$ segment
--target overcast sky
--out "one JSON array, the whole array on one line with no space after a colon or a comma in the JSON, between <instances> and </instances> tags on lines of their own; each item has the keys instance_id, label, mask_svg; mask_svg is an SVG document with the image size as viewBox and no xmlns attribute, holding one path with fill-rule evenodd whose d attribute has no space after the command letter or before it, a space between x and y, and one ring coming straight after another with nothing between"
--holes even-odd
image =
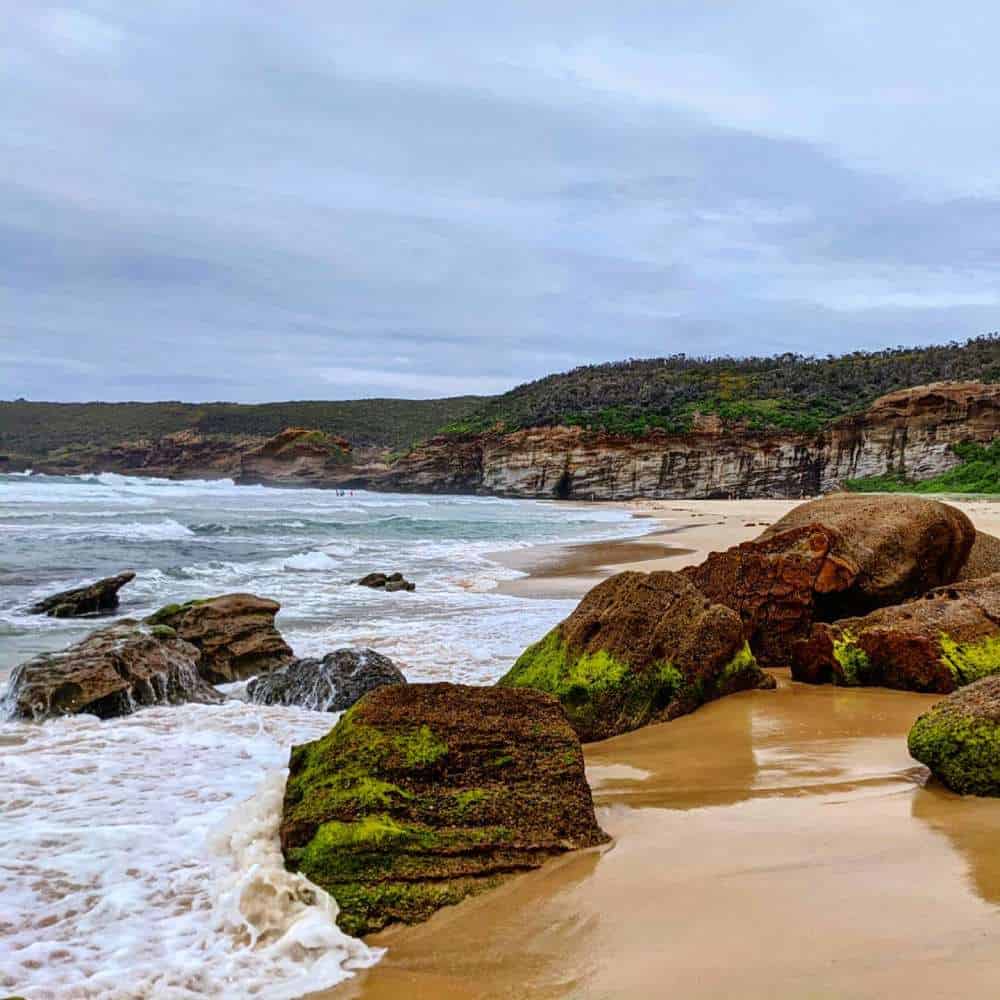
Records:
<instances>
[{"instance_id":1,"label":"overcast sky","mask_svg":"<svg viewBox=\"0 0 1000 1000\"><path fill-rule=\"evenodd\" d=\"M1000 294L1000 5L990 1L830 0L475 2L108 0L50 6L40 0L0 0L0 398L255 400L482 394L581 363L666 354L838 353L849 349L956 340L998 328Z\"/></svg>"}]
</instances>

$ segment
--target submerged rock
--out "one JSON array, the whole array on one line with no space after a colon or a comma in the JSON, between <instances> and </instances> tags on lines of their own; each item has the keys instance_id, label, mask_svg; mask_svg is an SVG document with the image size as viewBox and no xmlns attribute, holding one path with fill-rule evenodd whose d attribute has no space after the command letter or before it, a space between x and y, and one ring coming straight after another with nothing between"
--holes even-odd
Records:
<instances>
[{"instance_id":1,"label":"submerged rock","mask_svg":"<svg viewBox=\"0 0 1000 1000\"><path fill-rule=\"evenodd\" d=\"M405 677L390 659L370 649L341 649L328 654L321 659L309 658L298 659L265 675L253 679L246 689L251 703L293 705L319 711L335 712L346 710L368 692L382 686L407 683Z\"/></svg>"},{"instance_id":2,"label":"submerged rock","mask_svg":"<svg viewBox=\"0 0 1000 1000\"><path fill-rule=\"evenodd\" d=\"M505 687L532 687L557 696L575 730L584 742L602 739L689 712L710 699L748 688L775 685L759 668L745 640L738 614L709 600L681 574L663 571L651 573L625 572L609 578L591 590L567 619L526 650L498 684Z\"/></svg>"},{"instance_id":3,"label":"submerged rock","mask_svg":"<svg viewBox=\"0 0 1000 1000\"><path fill-rule=\"evenodd\" d=\"M832 621L903 601L956 579L972 547L976 531L966 516L948 505L918 497L862 496L843 494L801 504L772 525L756 539L711 555L701 564L683 571L710 599L738 611L753 652L764 664L786 666L791 662L793 644L809 635L813 621Z\"/></svg>"},{"instance_id":4,"label":"submerged rock","mask_svg":"<svg viewBox=\"0 0 1000 1000\"><path fill-rule=\"evenodd\" d=\"M832 682L844 686L873 685L917 691L947 693L1000 670L1000 573L936 589L916 600L875 611L864 617L843 619L831 624L815 624L809 637L793 646L791 675L798 680L816 683Z\"/></svg>"},{"instance_id":5,"label":"submerged rock","mask_svg":"<svg viewBox=\"0 0 1000 1000\"><path fill-rule=\"evenodd\" d=\"M40 720L48 717L84 713L106 718L127 715L141 706L190 702L217 703L223 701L222 695L204 681L197 670L199 651L166 627L148 627L130 619L95 632L61 652L41 654L15 667L3 704L3 714L8 717Z\"/></svg>"},{"instance_id":6,"label":"submerged rock","mask_svg":"<svg viewBox=\"0 0 1000 1000\"><path fill-rule=\"evenodd\" d=\"M599 845L608 839L596 822L580 744L556 701L542 692L435 683L381 687L358 702L324 738L292 749L280 833L286 864L332 894L341 908L337 923L350 934L364 934L394 922L416 923L443 906L494 886L513 873L536 868L547 859L568 850Z\"/></svg>"},{"instance_id":7,"label":"submerged rock","mask_svg":"<svg viewBox=\"0 0 1000 1000\"><path fill-rule=\"evenodd\" d=\"M130 570L115 576L104 578L86 586L57 593L38 602L27 609L27 614L44 614L51 617L64 618L105 613L115 610L119 605L118 591L125 585L133 580L136 574Z\"/></svg>"},{"instance_id":8,"label":"submerged rock","mask_svg":"<svg viewBox=\"0 0 1000 1000\"><path fill-rule=\"evenodd\" d=\"M291 661L295 656L275 626L275 616L280 608L280 603L246 593L237 593L165 606L145 620L149 625L165 625L174 629L180 637L196 646L201 652L199 670L203 678L213 684L233 682L268 672Z\"/></svg>"},{"instance_id":9,"label":"submerged rock","mask_svg":"<svg viewBox=\"0 0 1000 1000\"><path fill-rule=\"evenodd\" d=\"M388 575L373 571L357 581L358 585L376 589L382 589L388 592L403 591L415 591L415 584L405 579L401 573L397 572Z\"/></svg>"},{"instance_id":10,"label":"submerged rock","mask_svg":"<svg viewBox=\"0 0 1000 1000\"><path fill-rule=\"evenodd\" d=\"M973 683L938 703L916 720L908 735L908 748L913 757L930 768L933 774L948 787L959 793L986 796L1000 796L1000 676L991 676Z\"/></svg>"}]
</instances>

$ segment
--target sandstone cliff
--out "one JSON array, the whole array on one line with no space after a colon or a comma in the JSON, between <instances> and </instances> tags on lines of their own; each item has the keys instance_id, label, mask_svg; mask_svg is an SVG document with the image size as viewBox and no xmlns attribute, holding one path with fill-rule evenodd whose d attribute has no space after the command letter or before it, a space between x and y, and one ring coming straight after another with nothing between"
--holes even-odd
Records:
<instances>
[{"instance_id":1,"label":"sandstone cliff","mask_svg":"<svg viewBox=\"0 0 1000 1000\"><path fill-rule=\"evenodd\" d=\"M603 500L637 498L799 497L830 491L845 479L898 471L922 479L947 470L959 462L949 446L966 441L989 443L1000 430L1000 384L938 383L895 392L881 398L862 414L841 418L815 434L757 432L738 427L726 429L718 421L698 420L692 433L676 435L655 431L640 437L617 436L576 427L539 427L507 433L435 437L395 463L387 473L372 480L373 488L417 492L481 493L505 496Z\"/></svg>"},{"instance_id":2,"label":"sandstone cliff","mask_svg":"<svg viewBox=\"0 0 1000 1000\"><path fill-rule=\"evenodd\" d=\"M288 428L256 448L241 454L236 481L243 484L292 485L309 485L329 488L362 486L370 477L387 469L380 452L372 449L355 451L346 439L320 431L301 428Z\"/></svg>"}]
</instances>

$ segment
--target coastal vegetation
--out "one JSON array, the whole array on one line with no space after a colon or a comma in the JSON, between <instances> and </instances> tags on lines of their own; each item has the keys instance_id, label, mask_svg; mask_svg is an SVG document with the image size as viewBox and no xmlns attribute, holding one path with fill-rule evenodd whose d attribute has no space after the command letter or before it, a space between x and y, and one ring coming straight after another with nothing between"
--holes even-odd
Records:
<instances>
[{"instance_id":1,"label":"coastal vegetation","mask_svg":"<svg viewBox=\"0 0 1000 1000\"><path fill-rule=\"evenodd\" d=\"M952 445L952 450L961 460L960 464L936 476L921 480L914 480L900 472L844 481L845 489L856 492L930 493L945 493L1000 494L1000 440L995 440L987 445L971 442Z\"/></svg>"}]
</instances>

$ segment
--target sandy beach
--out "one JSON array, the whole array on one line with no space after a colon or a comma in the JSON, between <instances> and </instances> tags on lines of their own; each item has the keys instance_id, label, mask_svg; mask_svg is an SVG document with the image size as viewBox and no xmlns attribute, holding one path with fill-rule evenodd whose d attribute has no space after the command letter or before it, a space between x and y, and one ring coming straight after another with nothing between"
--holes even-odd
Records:
<instances>
[{"instance_id":1,"label":"sandy beach","mask_svg":"<svg viewBox=\"0 0 1000 1000\"><path fill-rule=\"evenodd\" d=\"M844 689L793 684L785 671L777 671L777 691L741 693L703 707L689 716L584 747L599 820L614 841L605 848L569 855L484 895L445 909L421 926L392 928L370 940L389 949L384 961L327 996L358 1000L538 997L592 1000L619 997L730 998L954 998L997 994L1000 981L1000 801L961 798L936 785L907 753L905 738L912 721L939 697L876 689ZM675 569L756 534L795 504L791 501L664 501L627 504L634 514L657 520L656 530L636 541L536 548L516 553L509 562L529 575L502 587L508 594L576 596L607 575L625 569ZM1000 534L1000 502L957 502L983 531Z\"/></svg>"}]
</instances>

